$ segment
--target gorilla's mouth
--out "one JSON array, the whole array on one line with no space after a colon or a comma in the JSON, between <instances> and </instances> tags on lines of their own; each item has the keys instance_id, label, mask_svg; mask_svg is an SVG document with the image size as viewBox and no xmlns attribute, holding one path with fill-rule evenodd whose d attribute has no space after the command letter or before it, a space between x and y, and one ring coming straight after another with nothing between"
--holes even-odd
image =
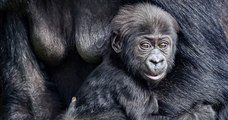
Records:
<instances>
[{"instance_id":1,"label":"gorilla's mouth","mask_svg":"<svg viewBox=\"0 0 228 120\"><path fill-rule=\"evenodd\" d=\"M152 68L154 69L146 70L148 71L143 73L146 78L150 80L157 81L159 81L165 77L167 72L166 73L167 67L168 66L164 66L163 68L158 69Z\"/></svg>"},{"instance_id":2,"label":"gorilla's mouth","mask_svg":"<svg viewBox=\"0 0 228 120\"><path fill-rule=\"evenodd\" d=\"M167 72L167 68L168 68L167 64L165 64L161 66L162 65L157 66L155 65L151 65L145 64L145 67L143 68L142 75L145 79L152 81L159 81L161 80L166 76Z\"/></svg>"},{"instance_id":3,"label":"gorilla's mouth","mask_svg":"<svg viewBox=\"0 0 228 120\"><path fill-rule=\"evenodd\" d=\"M166 74L166 72L162 72L161 74L155 74L157 75L153 74L149 74L145 73L144 75L149 79L151 80L158 81L164 78Z\"/></svg>"}]
</instances>

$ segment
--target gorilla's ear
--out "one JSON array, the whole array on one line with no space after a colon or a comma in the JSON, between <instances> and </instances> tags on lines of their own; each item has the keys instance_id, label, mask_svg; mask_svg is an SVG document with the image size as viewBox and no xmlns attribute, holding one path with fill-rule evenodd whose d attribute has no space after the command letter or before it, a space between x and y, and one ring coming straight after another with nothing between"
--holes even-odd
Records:
<instances>
[{"instance_id":1,"label":"gorilla's ear","mask_svg":"<svg viewBox=\"0 0 228 120\"><path fill-rule=\"evenodd\" d=\"M116 53L120 53L122 50L122 44L123 44L121 39L120 38L119 34L117 33L119 32L113 32L112 36L111 40L112 38L112 43L111 44L112 48Z\"/></svg>"}]
</instances>

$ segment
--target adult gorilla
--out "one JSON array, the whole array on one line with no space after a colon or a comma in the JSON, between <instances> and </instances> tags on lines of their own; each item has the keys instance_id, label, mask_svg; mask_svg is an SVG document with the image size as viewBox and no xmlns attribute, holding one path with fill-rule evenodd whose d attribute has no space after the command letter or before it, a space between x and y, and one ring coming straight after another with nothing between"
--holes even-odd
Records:
<instances>
[{"instance_id":1,"label":"adult gorilla","mask_svg":"<svg viewBox=\"0 0 228 120\"><path fill-rule=\"evenodd\" d=\"M68 0L64 1L56 0L0 0L0 62L0 74L3 84L3 88L4 119L51 119L68 105L72 97L77 90L83 80L96 65L87 63L87 62L94 63L98 61L106 46L106 41L110 35L109 23L118 10L121 5L137 2L141 0L115 0L111 1L103 0L96 1L92 0ZM219 120L228 119L227 96L228 80L228 61L227 57L228 49L228 41L224 33L226 22L225 11L221 14L221 6L225 9L227 4L221 0L198 0L186 1L164 0L149 0L153 3L165 9L175 17L179 23L181 32L179 36L182 39L178 46L176 66L167 78L171 81L166 84L161 84L159 90L164 91L161 96L160 109L160 113L164 115L173 116L191 108L195 103L206 101L214 106L218 112Z\"/></svg>"}]
</instances>

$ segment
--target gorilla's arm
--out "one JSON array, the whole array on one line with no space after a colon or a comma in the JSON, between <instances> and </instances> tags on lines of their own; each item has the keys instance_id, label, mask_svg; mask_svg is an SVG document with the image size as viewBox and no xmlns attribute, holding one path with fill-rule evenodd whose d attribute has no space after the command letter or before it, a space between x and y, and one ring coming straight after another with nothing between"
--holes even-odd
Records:
<instances>
[{"instance_id":1,"label":"gorilla's arm","mask_svg":"<svg viewBox=\"0 0 228 120\"><path fill-rule=\"evenodd\" d=\"M188 111L187 111L183 114L179 116L172 119L173 120L216 120L216 113L214 109L213 109L211 105L197 105L197 106L193 108Z\"/></svg>"},{"instance_id":2,"label":"gorilla's arm","mask_svg":"<svg viewBox=\"0 0 228 120\"><path fill-rule=\"evenodd\" d=\"M0 64L1 72L0 77L1 75L3 81L4 109L5 114L4 115L4 119L19 119L30 120L35 119L39 120L43 119L47 119L47 120L51 118L51 112L53 111L53 107L51 103L53 103L52 97L49 94L45 86L44 75L40 72L40 68L34 55L29 44L28 32L27 23L26 19L19 13L17 14L9 12L8 13L0 14L1 21L0 26L0 49L1 47L0 54L0 60L1 58Z\"/></svg>"},{"instance_id":3,"label":"gorilla's arm","mask_svg":"<svg viewBox=\"0 0 228 120\"><path fill-rule=\"evenodd\" d=\"M76 103L76 99L74 98L72 98L72 102L70 103L69 108L64 115L60 116L59 115L59 120L127 120L127 119L124 113L118 108L113 107L112 109L103 111L99 111L99 113L93 114L84 113L84 115L76 115L75 111L76 112L77 111L75 107Z\"/></svg>"}]
</instances>

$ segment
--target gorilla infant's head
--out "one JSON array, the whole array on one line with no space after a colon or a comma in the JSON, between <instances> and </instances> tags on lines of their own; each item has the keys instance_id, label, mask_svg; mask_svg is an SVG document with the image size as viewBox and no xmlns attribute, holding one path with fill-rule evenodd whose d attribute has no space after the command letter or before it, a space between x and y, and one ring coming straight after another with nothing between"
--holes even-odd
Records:
<instances>
[{"instance_id":1,"label":"gorilla infant's head","mask_svg":"<svg viewBox=\"0 0 228 120\"><path fill-rule=\"evenodd\" d=\"M160 8L150 4L146 3L141 3L143 4L130 5L122 7L118 13L113 19L111 24L114 36L112 40L112 48L120 57L129 72L142 76L145 79L149 81L158 81L164 78L169 70L171 69L174 63L174 60L176 48L178 25L175 19L171 15Z\"/></svg>"}]
</instances>

